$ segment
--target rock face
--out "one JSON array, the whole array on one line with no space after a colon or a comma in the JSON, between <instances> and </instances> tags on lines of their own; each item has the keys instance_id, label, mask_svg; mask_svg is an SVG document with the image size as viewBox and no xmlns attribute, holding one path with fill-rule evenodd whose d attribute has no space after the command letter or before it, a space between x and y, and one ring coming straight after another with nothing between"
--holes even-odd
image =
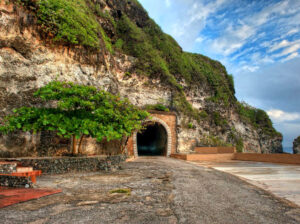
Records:
<instances>
[{"instance_id":1,"label":"rock face","mask_svg":"<svg viewBox=\"0 0 300 224\"><path fill-rule=\"evenodd\" d=\"M296 154L300 154L300 136L296 138L293 142L293 153Z\"/></svg>"},{"instance_id":2,"label":"rock face","mask_svg":"<svg viewBox=\"0 0 300 224\"><path fill-rule=\"evenodd\" d=\"M32 94L39 88L53 80L70 81L102 88L115 94L119 93L123 97L127 97L134 104L141 107L161 103L172 109L173 88L165 84L161 79L139 75L134 72L133 68L137 59L131 56L118 52L111 54L104 48L96 52L80 46L70 47L57 44L49 43L41 37L36 20L33 14L16 4L1 0L0 7L0 121L15 108L23 106L39 106L44 103L34 98ZM270 135L265 133L262 128L255 127L241 119L234 107L226 107L206 100L212 97L212 90L210 86L198 84L191 87L185 87L185 82L181 80L184 93L188 101L195 109L207 111L209 116L216 112L227 120L226 125L221 125L209 119L205 119L198 121L192 120L185 114L177 111L177 152L191 152L194 146L203 144L203 139L215 136L219 142L226 142L234 144L239 140L244 152L273 153L282 152L281 135ZM41 134L35 135L28 133L17 133L0 137L0 156L8 156L12 154L19 156L24 155L39 155L40 146L43 141ZM111 15L117 15L121 12L136 15L136 24L141 27L149 18L147 13L133 4L126 6L125 1L115 0L113 1L99 1L102 6L111 11ZM187 122L193 123L193 128L187 128Z\"/></svg>"}]
</instances>

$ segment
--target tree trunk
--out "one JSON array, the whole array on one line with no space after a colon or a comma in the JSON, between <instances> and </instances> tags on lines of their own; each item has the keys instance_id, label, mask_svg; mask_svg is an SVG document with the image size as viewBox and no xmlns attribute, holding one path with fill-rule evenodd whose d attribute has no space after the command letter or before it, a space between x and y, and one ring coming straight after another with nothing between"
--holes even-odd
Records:
<instances>
[{"instance_id":1,"label":"tree trunk","mask_svg":"<svg viewBox=\"0 0 300 224\"><path fill-rule=\"evenodd\" d=\"M77 154L76 149L76 138L74 134L72 137L72 152L74 155Z\"/></svg>"},{"instance_id":2,"label":"tree trunk","mask_svg":"<svg viewBox=\"0 0 300 224\"><path fill-rule=\"evenodd\" d=\"M79 142L78 149L78 153L81 154L82 154L82 149L81 151L82 146L82 142L83 142L84 135L82 135Z\"/></svg>"},{"instance_id":3,"label":"tree trunk","mask_svg":"<svg viewBox=\"0 0 300 224\"><path fill-rule=\"evenodd\" d=\"M129 137L126 137L124 144L121 145L121 153L124 154L127 143L128 143Z\"/></svg>"}]
</instances>

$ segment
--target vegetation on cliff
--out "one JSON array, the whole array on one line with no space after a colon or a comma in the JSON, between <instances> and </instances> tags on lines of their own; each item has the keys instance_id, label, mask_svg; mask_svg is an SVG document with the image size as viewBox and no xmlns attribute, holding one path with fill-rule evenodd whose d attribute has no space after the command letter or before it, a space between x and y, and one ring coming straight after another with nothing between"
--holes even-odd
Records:
<instances>
[{"instance_id":1,"label":"vegetation on cliff","mask_svg":"<svg viewBox=\"0 0 300 224\"><path fill-rule=\"evenodd\" d=\"M184 90L197 85L208 86L212 96L206 100L226 108L235 108L243 121L250 124L269 136L280 135L273 127L272 122L264 111L240 103L235 99L235 94L233 77L227 73L226 68L219 62L199 54L184 52L172 37L164 33L161 29L153 20L149 18L147 13L136 0L123 1L119 0L106 1L102 0L17 0L29 10L36 14L37 20L44 33L51 35L55 41L71 45L79 45L99 51L104 47L112 54L118 51L132 56L138 59L131 72L151 78L158 78L164 83L172 87L173 95L170 109L183 113L192 119L199 121L206 119L211 119L214 125L228 127L228 120L217 112L195 110L187 100ZM233 141L242 147L242 140L234 134ZM109 11L106 6L110 7Z\"/></svg>"},{"instance_id":2,"label":"vegetation on cliff","mask_svg":"<svg viewBox=\"0 0 300 224\"><path fill-rule=\"evenodd\" d=\"M252 124L253 127L257 128L261 128L265 134L272 136L278 135L281 136L281 133L277 132L273 127L272 121L270 119L266 112L260 109L259 109L252 107L245 103L236 102L236 104L237 110L242 120L248 123Z\"/></svg>"}]
</instances>

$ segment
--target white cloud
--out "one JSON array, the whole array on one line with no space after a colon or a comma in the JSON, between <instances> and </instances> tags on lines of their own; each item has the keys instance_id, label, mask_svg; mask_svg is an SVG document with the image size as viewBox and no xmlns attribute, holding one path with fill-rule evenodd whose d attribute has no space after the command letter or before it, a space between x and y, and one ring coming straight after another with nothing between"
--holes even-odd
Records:
<instances>
[{"instance_id":1,"label":"white cloud","mask_svg":"<svg viewBox=\"0 0 300 224\"><path fill-rule=\"evenodd\" d=\"M267 111L267 113L271 118L273 120L276 122L293 121L300 119L300 113L293 113L285 112L281 110L276 109L272 109L272 110Z\"/></svg>"},{"instance_id":2,"label":"white cloud","mask_svg":"<svg viewBox=\"0 0 300 224\"><path fill-rule=\"evenodd\" d=\"M185 3L182 3L186 1L180 1L180 6L182 6L176 13L177 15L172 18L172 24L167 26L166 31L169 33L180 43L184 50L190 51L195 43L195 41L203 29L207 26L208 20L210 18L223 7L228 4L230 4L231 0L216 0L212 1L198 0L189 0ZM172 6L176 4L172 1Z\"/></svg>"},{"instance_id":3,"label":"white cloud","mask_svg":"<svg viewBox=\"0 0 300 224\"><path fill-rule=\"evenodd\" d=\"M252 70L253 64L258 63L262 64L275 62L275 58L281 57L292 54L290 58L295 57L295 52L299 49L298 42L290 42L287 40L283 40L274 44L274 41L279 40L283 37L286 37L294 34L298 32L299 28L290 28L296 26L285 26L291 16L298 14L300 15L300 1L282 1L275 4L271 4L267 5L260 10L257 10L243 17L238 17L236 21L224 25L224 28L218 36L203 44L209 44L213 52L227 57L233 54L233 61L242 56L245 57L245 55L241 55L237 52L241 49L245 50L245 46L258 43L264 39L269 38L269 40L263 42L260 46L269 48L268 52L271 53L277 50L283 49L281 53L277 53L277 55L263 55L258 57L254 52L261 50L258 48L254 51L248 53L248 61ZM275 27L271 37L264 29L264 28L269 26ZM239 9L241 13L244 10ZM300 25L299 21L295 22Z\"/></svg>"},{"instance_id":4,"label":"white cloud","mask_svg":"<svg viewBox=\"0 0 300 224\"><path fill-rule=\"evenodd\" d=\"M254 66L246 65L242 67L243 70L253 72L257 71L259 68L259 66Z\"/></svg>"},{"instance_id":5,"label":"white cloud","mask_svg":"<svg viewBox=\"0 0 300 224\"><path fill-rule=\"evenodd\" d=\"M291 54L297 52L300 48L300 43L296 43L298 44L295 44L286 48L281 52L275 55L274 56L278 58L279 57L280 57Z\"/></svg>"},{"instance_id":6,"label":"white cloud","mask_svg":"<svg viewBox=\"0 0 300 224\"><path fill-rule=\"evenodd\" d=\"M281 62L285 62L289 60L293 59L299 56L298 52L295 52L289 55L285 58L281 60Z\"/></svg>"},{"instance_id":7,"label":"white cloud","mask_svg":"<svg viewBox=\"0 0 300 224\"><path fill-rule=\"evenodd\" d=\"M197 37L199 38L196 38L195 42L199 43L203 42L205 38L201 37Z\"/></svg>"},{"instance_id":8,"label":"white cloud","mask_svg":"<svg viewBox=\"0 0 300 224\"><path fill-rule=\"evenodd\" d=\"M281 42L277 43L276 43L269 48L268 52L273 52L277 50L281 49L290 45L291 44L290 42L286 40L282 40Z\"/></svg>"},{"instance_id":9,"label":"white cloud","mask_svg":"<svg viewBox=\"0 0 300 224\"><path fill-rule=\"evenodd\" d=\"M290 30L286 35L286 36L290 36L291 35L299 32L300 30L298 28L294 28Z\"/></svg>"}]
</instances>

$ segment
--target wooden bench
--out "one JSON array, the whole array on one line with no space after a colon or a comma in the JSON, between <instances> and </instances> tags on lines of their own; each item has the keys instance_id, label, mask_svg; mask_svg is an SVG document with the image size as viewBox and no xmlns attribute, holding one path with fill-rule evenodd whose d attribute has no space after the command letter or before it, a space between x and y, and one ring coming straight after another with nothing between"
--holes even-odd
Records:
<instances>
[{"instance_id":1,"label":"wooden bench","mask_svg":"<svg viewBox=\"0 0 300 224\"><path fill-rule=\"evenodd\" d=\"M0 174L0 175L5 176L12 176L25 177L30 178L33 183L36 183L36 176L40 176L42 173L42 171L40 170L32 170L34 171L20 172L15 172L7 174Z\"/></svg>"}]
</instances>

